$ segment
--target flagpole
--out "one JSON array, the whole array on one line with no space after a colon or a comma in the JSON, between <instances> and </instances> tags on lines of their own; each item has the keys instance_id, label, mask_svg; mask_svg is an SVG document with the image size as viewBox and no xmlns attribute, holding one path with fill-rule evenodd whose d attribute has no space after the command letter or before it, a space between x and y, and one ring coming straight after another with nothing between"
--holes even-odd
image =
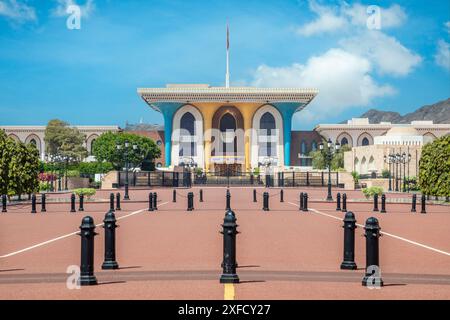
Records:
<instances>
[{"instance_id":1,"label":"flagpole","mask_svg":"<svg viewBox=\"0 0 450 320\"><path fill-rule=\"evenodd\" d=\"M226 80L225 82L226 88L229 88L229 28L227 23L227 35L226 58Z\"/></svg>"}]
</instances>

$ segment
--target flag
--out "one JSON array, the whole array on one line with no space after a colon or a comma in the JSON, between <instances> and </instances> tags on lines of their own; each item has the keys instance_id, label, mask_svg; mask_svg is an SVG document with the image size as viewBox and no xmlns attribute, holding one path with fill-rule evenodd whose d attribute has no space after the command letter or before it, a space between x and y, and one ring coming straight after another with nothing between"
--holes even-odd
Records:
<instances>
[{"instance_id":1,"label":"flag","mask_svg":"<svg viewBox=\"0 0 450 320\"><path fill-rule=\"evenodd\" d=\"M229 48L229 27L227 23L227 51Z\"/></svg>"}]
</instances>

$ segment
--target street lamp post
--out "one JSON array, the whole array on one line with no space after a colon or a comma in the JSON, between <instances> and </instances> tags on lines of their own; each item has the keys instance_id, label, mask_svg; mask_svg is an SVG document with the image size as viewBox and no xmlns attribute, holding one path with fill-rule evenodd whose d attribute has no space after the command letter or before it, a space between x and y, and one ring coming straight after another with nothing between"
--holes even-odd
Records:
<instances>
[{"instance_id":1,"label":"street lamp post","mask_svg":"<svg viewBox=\"0 0 450 320\"><path fill-rule=\"evenodd\" d=\"M129 163L128 159L129 151L130 144L129 144L128 140L125 140L123 147L119 142L116 146L119 151L123 148L124 149L125 167L125 174L126 172L125 181L125 192L123 200L129 200L129 173ZM133 150L137 150L137 145L133 143L132 149L133 147Z\"/></svg>"},{"instance_id":2,"label":"street lamp post","mask_svg":"<svg viewBox=\"0 0 450 320\"><path fill-rule=\"evenodd\" d=\"M407 163L409 168L409 163L411 160L411 155L409 154L403 153L401 157L401 162L403 165L403 192L406 192L406 165ZM408 193L409 191L409 182L408 184Z\"/></svg>"},{"instance_id":3,"label":"street lamp post","mask_svg":"<svg viewBox=\"0 0 450 320\"><path fill-rule=\"evenodd\" d=\"M198 165L192 157L188 157L184 159L183 160L183 161L179 164L183 166L184 170L187 174L186 177L187 179L186 186L190 188L192 185L192 173L193 169L197 168Z\"/></svg>"},{"instance_id":4,"label":"street lamp post","mask_svg":"<svg viewBox=\"0 0 450 320\"><path fill-rule=\"evenodd\" d=\"M398 152L397 154L393 155L395 160L395 191L398 192L399 190L399 182L398 175L399 171L400 155Z\"/></svg>"},{"instance_id":5,"label":"street lamp post","mask_svg":"<svg viewBox=\"0 0 450 320\"><path fill-rule=\"evenodd\" d=\"M328 182L327 186L328 192L326 201L333 201L333 199L331 189L331 162L334 154L340 149L340 145L339 142L336 142L333 149L331 138L330 140L330 137L327 142L327 147L328 147L326 151L324 149L324 145L322 141L319 146L321 151L325 156L326 161L328 168Z\"/></svg>"},{"instance_id":6,"label":"street lamp post","mask_svg":"<svg viewBox=\"0 0 450 320\"><path fill-rule=\"evenodd\" d=\"M389 169L389 191L392 191L392 175L391 170L392 164L394 160L392 155L390 153L387 157L385 154L384 158L384 162L387 163L388 163Z\"/></svg>"}]
</instances>

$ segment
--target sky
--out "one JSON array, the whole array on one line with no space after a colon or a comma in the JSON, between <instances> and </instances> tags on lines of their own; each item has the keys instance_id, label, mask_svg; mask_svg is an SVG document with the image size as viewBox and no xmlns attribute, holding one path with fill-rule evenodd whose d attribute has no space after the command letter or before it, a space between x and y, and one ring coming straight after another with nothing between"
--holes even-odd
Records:
<instances>
[{"instance_id":1,"label":"sky","mask_svg":"<svg viewBox=\"0 0 450 320\"><path fill-rule=\"evenodd\" d=\"M207 83L214 86L224 86L226 63L226 24L230 29L230 77L232 86L285 87L317 88L319 93L312 103L294 116L293 129L309 130L319 123L334 123L358 116L372 108L405 114L425 105L450 98L450 0L360 1L230 0L224 1L202 0L0 0L0 125L43 125L55 117L77 125L114 125L125 126L125 122L163 124L162 116L149 108L136 93L138 87L161 87L168 83ZM76 8L80 9L79 29L76 24Z\"/></svg>"}]
</instances>

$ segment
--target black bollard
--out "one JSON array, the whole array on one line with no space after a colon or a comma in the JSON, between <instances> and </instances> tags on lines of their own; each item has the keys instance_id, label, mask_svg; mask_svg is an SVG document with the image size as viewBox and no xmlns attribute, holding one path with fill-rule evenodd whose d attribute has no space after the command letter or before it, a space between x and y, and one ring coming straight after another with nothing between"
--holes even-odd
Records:
<instances>
[{"instance_id":1,"label":"black bollard","mask_svg":"<svg viewBox=\"0 0 450 320\"><path fill-rule=\"evenodd\" d=\"M268 192L264 192L263 195L263 211L269 211L269 194Z\"/></svg>"},{"instance_id":2,"label":"black bollard","mask_svg":"<svg viewBox=\"0 0 450 320\"><path fill-rule=\"evenodd\" d=\"M341 195L338 191L336 198L336 211L341 211Z\"/></svg>"},{"instance_id":3,"label":"black bollard","mask_svg":"<svg viewBox=\"0 0 450 320\"><path fill-rule=\"evenodd\" d=\"M419 213L423 214L426 214L426 196L424 195L422 195L421 200L421 212Z\"/></svg>"},{"instance_id":4,"label":"black bollard","mask_svg":"<svg viewBox=\"0 0 450 320\"><path fill-rule=\"evenodd\" d=\"M80 227L81 245L81 260L79 284L82 286L95 285L97 284L97 280L94 274L94 238L97 234L95 231L95 225L92 217L88 216L83 218L82 223Z\"/></svg>"},{"instance_id":5,"label":"black bollard","mask_svg":"<svg viewBox=\"0 0 450 320\"><path fill-rule=\"evenodd\" d=\"M223 234L223 260L222 264L223 272L220 278L220 283L239 283L239 278L236 272L236 235L238 234L235 213L231 210L226 212L224 219L224 223L222 225L223 229L224 230L220 232Z\"/></svg>"},{"instance_id":6,"label":"black bollard","mask_svg":"<svg viewBox=\"0 0 450 320\"><path fill-rule=\"evenodd\" d=\"M106 213L104 220L103 219L104 224L103 228L105 229L105 244L104 257L104 261L102 265L102 269L118 269L119 266L116 260L115 245L116 241L115 240L115 230L118 226L116 224L116 220L114 212L110 211Z\"/></svg>"},{"instance_id":7,"label":"black bollard","mask_svg":"<svg viewBox=\"0 0 450 320\"><path fill-rule=\"evenodd\" d=\"M4 193L2 196L2 212L5 213L7 212L7 197Z\"/></svg>"},{"instance_id":8,"label":"black bollard","mask_svg":"<svg viewBox=\"0 0 450 320\"><path fill-rule=\"evenodd\" d=\"M304 193L302 192L300 193L300 197L299 201L300 199L299 210L302 211L303 211L304 205Z\"/></svg>"},{"instance_id":9,"label":"black bollard","mask_svg":"<svg viewBox=\"0 0 450 320\"><path fill-rule=\"evenodd\" d=\"M256 189L253 189L253 202L255 202L256 204L257 200L257 194Z\"/></svg>"},{"instance_id":10,"label":"black bollard","mask_svg":"<svg viewBox=\"0 0 450 320\"><path fill-rule=\"evenodd\" d=\"M414 194L412 196L412 203L411 212L415 213L416 212L416 208L417 196L418 195Z\"/></svg>"},{"instance_id":11,"label":"black bollard","mask_svg":"<svg viewBox=\"0 0 450 320\"><path fill-rule=\"evenodd\" d=\"M386 198L385 194L382 194L381 199L381 211L379 212L383 213L386 213Z\"/></svg>"},{"instance_id":12,"label":"black bollard","mask_svg":"<svg viewBox=\"0 0 450 320\"><path fill-rule=\"evenodd\" d=\"M173 197L172 202L176 203L176 191L174 188L173 193Z\"/></svg>"},{"instance_id":13,"label":"black bollard","mask_svg":"<svg viewBox=\"0 0 450 320\"><path fill-rule=\"evenodd\" d=\"M151 191L148 196L148 211L154 211L153 206L153 194Z\"/></svg>"},{"instance_id":14,"label":"black bollard","mask_svg":"<svg viewBox=\"0 0 450 320\"><path fill-rule=\"evenodd\" d=\"M114 193L110 193L110 207L109 211L114 212L114 204L115 200L114 197Z\"/></svg>"},{"instance_id":15,"label":"black bollard","mask_svg":"<svg viewBox=\"0 0 450 320\"><path fill-rule=\"evenodd\" d=\"M280 194L280 202L284 202L284 193L283 189L281 189Z\"/></svg>"},{"instance_id":16,"label":"black bollard","mask_svg":"<svg viewBox=\"0 0 450 320\"><path fill-rule=\"evenodd\" d=\"M71 197L71 208L70 212L76 212L75 206L75 202L76 198L75 194L72 194Z\"/></svg>"},{"instance_id":17,"label":"black bollard","mask_svg":"<svg viewBox=\"0 0 450 320\"><path fill-rule=\"evenodd\" d=\"M46 196L47 195L43 194L41 196L41 212L46 212Z\"/></svg>"},{"instance_id":18,"label":"black bollard","mask_svg":"<svg viewBox=\"0 0 450 320\"><path fill-rule=\"evenodd\" d=\"M189 192L187 196L187 205L188 203L187 211L193 211L194 209L194 196L193 192Z\"/></svg>"},{"instance_id":19,"label":"black bollard","mask_svg":"<svg viewBox=\"0 0 450 320\"><path fill-rule=\"evenodd\" d=\"M34 193L31 198L31 207L32 205L31 213L35 213L37 212L36 209L36 196Z\"/></svg>"},{"instance_id":20,"label":"black bollard","mask_svg":"<svg viewBox=\"0 0 450 320\"><path fill-rule=\"evenodd\" d=\"M308 211L308 194L305 192L303 196L303 211Z\"/></svg>"},{"instance_id":21,"label":"black bollard","mask_svg":"<svg viewBox=\"0 0 450 320\"><path fill-rule=\"evenodd\" d=\"M373 199L373 211L375 212L379 211L378 206L378 194L374 194Z\"/></svg>"},{"instance_id":22,"label":"black bollard","mask_svg":"<svg viewBox=\"0 0 450 320\"><path fill-rule=\"evenodd\" d=\"M226 194L226 209L224 210L229 211L231 210L231 195L229 189L227 189Z\"/></svg>"},{"instance_id":23,"label":"black bollard","mask_svg":"<svg viewBox=\"0 0 450 320\"><path fill-rule=\"evenodd\" d=\"M365 275L362 281L362 285L365 286L378 287L383 286L383 279L382 281L379 265L379 245L380 229L378 219L371 217L366 220L365 228L366 246L366 270Z\"/></svg>"},{"instance_id":24,"label":"black bollard","mask_svg":"<svg viewBox=\"0 0 450 320\"><path fill-rule=\"evenodd\" d=\"M352 270L356 270L357 266L354 260L355 254L355 229L357 228L356 223L355 215L350 211L345 214L343 229L344 227L344 257L340 267L341 269Z\"/></svg>"},{"instance_id":25,"label":"black bollard","mask_svg":"<svg viewBox=\"0 0 450 320\"><path fill-rule=\"evenodd\" d=\"M342 212L347 212L347 198L346 193L343 193L342 198Z\"/></svg>"},{"instance_id":26,"label":"black bollard","mask_svg":"<svg viewBox=\"0 0 450 320\"><path fill-rule=\"evenodd\" d=\"M199 202L203 202L203 191L204 190L200 189L199 194Z\"/></svg>"},{"instance_id":27,"label":"black bollard","mask_svg":"<svg viewBox=\"0 0 450 320\"><path fill-rule=\"evenodd\" d=\"M116 195L116 211L121 211L121 196L119 192Z\"/></svg>"},{"instance_id":28,"label":"black bollard","mask_svg":"<svg viewBox=\"0 0 450 320\"><path fill-rule=\"evenodd\" d=\"M157 194L155 191L153 194L153 208L154 210L158 210L157 205Z\"/></svg>"},{"instance_id":29,"label":"black bollard","mask_svg":"<svg viewBox=\"0 0 450 320\"><path fill-rule=\"evenodd\" d=\"M84 211L84 196L85 195L81 194L79 196L79 207L78 211Z\"/></svg>"}]
</instances>

